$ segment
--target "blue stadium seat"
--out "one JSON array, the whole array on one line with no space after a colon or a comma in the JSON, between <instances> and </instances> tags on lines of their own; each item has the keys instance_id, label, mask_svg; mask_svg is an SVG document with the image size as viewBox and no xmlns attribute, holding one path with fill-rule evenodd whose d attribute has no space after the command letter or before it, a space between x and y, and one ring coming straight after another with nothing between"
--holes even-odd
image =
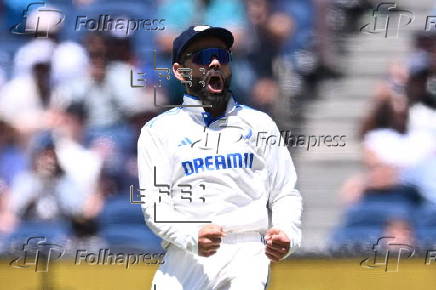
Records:
<instances>
[{"instance_id":1,"label":"blue stadium seat","mask_svg":"<svg viewBox=\"0 0 436 290\"><path fill-rule=\"evenodd\" d=\"M103 14L109 14L112 16L126 16L140 18L151 17L156 16L151 13L153 12L152 7L149 3L142 1L128 1L105 1L105 4L97 2L83 8L77 10L80 15L92 16L94 17Z\"/></svg>"},{"instance_id":2,"label":"blue stadium seat","mask_svg":"<svg viewBox=\"0 0 436 290\"><path fill-rule=\"evenodd\" d=\"M112 225L105 228L101 230L101 235L104 239L110 248L114 250L123 250L142 251L163 252L163 250L160 245L161 239L155 235L149 230L145 224L143 225Z\"/></svg>"},{"instance_id":3,"label":"blue stadium seat","mask_svg":"<svg viewBox=\"0 0 436 290\"><path fill-rule=\"evenodd\" d=\"M416 222L416 236L418 244L423 248L436 245L436 206L424 206L416 212L415 218Z\"/></svg>"},{"instance_id":4,"label":"blue stadium seat","mask_svg":"<svg viewBox=\"0 0 436 290\"><path fill-rule=\"evenodd\" d=\"M417 207L413 196L413 192L406 189L401 189L390 192L386 191L376 191L366 194L361 201L346 210L343 225L338 228L332 236L330 244L332 249L337 249L346 246L362 246L366 247L370 246L378 240L383 234L388 221L397 219L409 221L413 226L415 221L414 217Z\"/></svg>"},{"instance_id":5,"label":"blue stadium seat","mask_svg":"<svg viewBox=\"0 0 436 290\"><path fill-rule=\"evenodd\" d=\"M110 196L107 200L105 206L99 217L100 227L100 235L106 242L111 249L126 250L145 250L157 252L161 252L163 251L160 245L161 239L152 233L150 229L146 226L140 205L130 204L129 195Z\"/></svg>"},{"instance_id":6,"label":"blue stadium seat","mask_svg":"<svg viewBox=\"0 0 436 290\"><path fill-rule=\"evenodd\" d=\"M65 245L67 239L71 232L71 228L68 223L62 222L34 221L23 221L16 230L7 237L5 245L20 245L26 242L26 240L32 237L42 237L46 238L47 242L61 245Z\"/></svg>"},{"instance_id":7,"label":"blue stadium seat","mask_svg":"<svg viewBox=\"0 0 436 290\"><path fill-rule=\"evenodd\" d=\"M343 227L335 231L331 237L329 243L329 249L334 251L338 251L344 252L344 250L348 249L352 251L357 250L365 250L370 249L373 244L383 235L383 228L379 227L372 227L361 226L357 227ZM354 252L349 253L343 253L346 254L358 254Z\"/></svg>"},{"instance_id":8,"label":"blue stadium seat","mask_svg":"<svg viewBox=\"0 0 436 290\"><path fill-rule=\"evenodd\" d=\"M345 222L346 226L350 227L355 226L384 226L387 221L393 218L408 219L413 212L413 208L406 204L399 204L383 202L367 202L369 203L362 202L350 208L346 213Z\"/></svg>"},{"instance_id":9,"label":"blue stadium seat","mask_svg":"<svg viewBox=\"0 0 436 290\"><path fill-rule=\"evenodd\" d=\"M140 205L132 204L130 203L129 194L123 194L125 195L114 196L107 199L103 210L99 217L99 221L102 228L112 225L131 225L133 224L145 226L145 221L141 209Z\"/></svg>"},{"instance_id":10,"label":"blue stadium seat","mask_svg":"<svg viewBox=\"0 0 436 290\"><path fill-rule=\"evenodd\" d=\"M425 206L421 208L417 211L416 218L416 223L418 227L432 227L436 229L436 206L432 205L428 205L430 206Z\"/></svg>"}]
</instances>

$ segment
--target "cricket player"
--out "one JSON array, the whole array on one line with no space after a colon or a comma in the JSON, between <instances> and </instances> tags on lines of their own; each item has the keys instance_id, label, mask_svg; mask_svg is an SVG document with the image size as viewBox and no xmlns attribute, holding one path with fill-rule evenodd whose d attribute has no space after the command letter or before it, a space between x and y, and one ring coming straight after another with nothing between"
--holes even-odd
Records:
<instances>
[{"instance_id":1,"label":"cricket player","mask_svg":"<svg viewBox=\"0 0 436 290\"><path fill-rule=\"evenodd\" d=\"M270 262L284 259L301 245L301 227L302 199L299 191L295 189L296 172L287 147L257 142L257 134L279 137L280 133L275 123L267 114L239 104L229 89L231 78L231 48L234 41L232 33L224 28L205 26L192 26L177 37L173 43L172 68L176 78L184 83L186 90L182 105L167 111L147 122L142 129L138 142L138 165L143 211L146 223L163 241L163 245L167 250L163 263L154 276L152 288L169 290L186 289L192 290L219 289L266 289Z\"/></svg>"}]
</instances>

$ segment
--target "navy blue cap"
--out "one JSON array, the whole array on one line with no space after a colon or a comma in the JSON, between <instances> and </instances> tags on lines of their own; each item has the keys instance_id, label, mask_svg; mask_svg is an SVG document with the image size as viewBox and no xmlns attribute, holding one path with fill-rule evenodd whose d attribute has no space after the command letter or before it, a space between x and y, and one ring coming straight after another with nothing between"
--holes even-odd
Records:
<instances>
[{"instance_id":1,"label":"navy blue cap","mask_svg":"<svg viewBox=\"0 0 436 290\"><path fill-rule=\"evenodd\" d=\"M206 25L199 26L192 26L187 29L181 33L178 37L174 39L173 43L172 64L179 61L181 55L186 47L195 40L201 37L208 36L212 36L222 39L226 45L229 50L232 47L234 40L232 33L225 28L208 26Z\"/></svg>"}]
</instances>

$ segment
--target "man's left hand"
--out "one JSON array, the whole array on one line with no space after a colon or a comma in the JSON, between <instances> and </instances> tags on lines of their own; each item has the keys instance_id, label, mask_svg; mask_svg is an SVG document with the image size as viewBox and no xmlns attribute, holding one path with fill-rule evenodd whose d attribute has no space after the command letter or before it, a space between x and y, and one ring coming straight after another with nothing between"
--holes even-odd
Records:
<instances>
[{"instance_id":1,"label":"man's left hand","mask_svg":"<svg viewBox=\"0 0 436 290\"><path fill-rule=\"evenodd\" d=\"M281 230L273 228L267 231L265 235L266 247L265 252L267 257L272 261L276 262L280 260L288 253L290 246L290 240L286 234Z\"/></svg>"}]
</instances>

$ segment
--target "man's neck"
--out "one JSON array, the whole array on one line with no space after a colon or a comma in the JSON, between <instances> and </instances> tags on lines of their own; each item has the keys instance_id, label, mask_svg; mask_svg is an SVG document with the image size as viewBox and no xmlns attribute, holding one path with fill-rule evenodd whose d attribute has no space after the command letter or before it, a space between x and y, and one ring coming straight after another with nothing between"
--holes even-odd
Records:
<instances>
[{"instance_id":1,"label":"man's neck","mask_svg":"<svg viewBox=\"0 0 436 290\"><path fill-rule=\"evenodd\" d=\"M213 117L223 116L226 110L227 104L226 104L222 106L203 107L205 111L210 113Z\"/></svg>"}]
</instances>

